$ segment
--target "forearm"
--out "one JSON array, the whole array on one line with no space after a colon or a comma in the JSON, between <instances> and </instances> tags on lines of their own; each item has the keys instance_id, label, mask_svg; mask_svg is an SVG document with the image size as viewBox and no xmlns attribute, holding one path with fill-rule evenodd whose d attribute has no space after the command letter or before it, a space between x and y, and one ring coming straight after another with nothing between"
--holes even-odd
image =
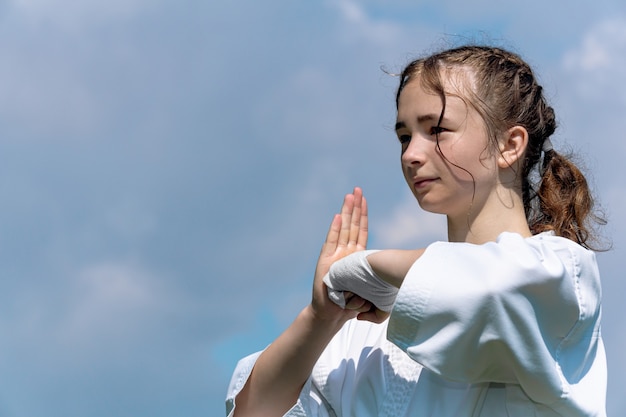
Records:
<instances>
[{"instance_id":1,"label":"forearm","mask_svg":"<svg viewBox=\"0 0 626 417\"><path fill-rule=\"evenodd\" d=\"M403 280L411 267L420 256L424 253L425 249L419 249L415 250L383 250L372 254L367 257L367 260L373 270L381 279L398 288L402 285Z\"/></svg>"},{"instance_id":2,"label":"forearm","mask_svg":"<svg viewBox=\"0 0 626 417\"><path fill-rule=\"evenodd\" d=\"M316 318L310 306L302 311L288 328L260 355L250 376L244 388L237 397L236 403L235 416L273 416L282 415L294 405L316 362L327 345L340 328L345 320L326 321Z\"/></svg>"}]
</instances>

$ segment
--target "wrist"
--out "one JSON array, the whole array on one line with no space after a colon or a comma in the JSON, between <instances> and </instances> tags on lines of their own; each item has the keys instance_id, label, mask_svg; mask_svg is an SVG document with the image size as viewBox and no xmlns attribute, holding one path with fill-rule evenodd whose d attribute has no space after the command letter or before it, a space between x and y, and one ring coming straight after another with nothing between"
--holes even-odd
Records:
<instances>
[{"instance_id":1,"label":"wrist","mask_svg":"<svg viewBox=\"0 0 626 417\"><path fill-rule=\"evenodd\" d=\"M354 294L365 300L381 310L388 312L393 308L398 291L399 284L395 286L379 276L372 268L368 259L373 256L375 256L381 251L375 250L366 250L364 251L357 251L335 263L331 266L329 272L323 279L328 289L328 295L331 300L342 308L346 308L345 291Z\"/></svg>"},{"instance_id":2,"label":"wrist","mask_svg":"<svg viewBox=\"0 0 626 417\"><path fill-rule=\"evenodd\" d=\"M309 327L317 333L327 333L332 338L341 328L349 318L344 314L333 315L325 314L321 314L318 308L310 304L302 310L299 316ZM337 307L333 305L332 308Z\"/></svg>"}]
</instances>

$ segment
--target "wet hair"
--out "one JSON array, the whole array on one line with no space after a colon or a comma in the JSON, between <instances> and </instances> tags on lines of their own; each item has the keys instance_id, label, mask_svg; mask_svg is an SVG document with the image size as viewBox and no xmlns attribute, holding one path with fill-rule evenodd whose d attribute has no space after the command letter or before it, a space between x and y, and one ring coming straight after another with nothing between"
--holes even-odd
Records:
<instances>
[{"instance_id":1,"label":"wet hair","mask_svg":"<svg viewBox=\"0 0 626 417\"><path fill-rule=\"evenodd\" d=\"M446 91L441 77L457 73L462 75L463 87L454 92L479 113L483 120L493 149L497 149L498 137L512 126L523 126L530 137L518 175L521 179L521 193L527 220L533 234L549 231L574 241L587 248L600 249L593 246L598 240L594 226L606 224L603 217L595 212L594 201L588 183L580 169L566 156L556 152L552 147L549 138L555 132L557 125L553 108L549 106L531 68L516 54L497 47L469 45L446 50L424 58L417 59L408 64L400 75L400 82L396 96L396 107L401 92L410 81L418 77L424 88L439 95L443 105L439 120L443 119L446 106Z\"/></svg>"}]
</instances>

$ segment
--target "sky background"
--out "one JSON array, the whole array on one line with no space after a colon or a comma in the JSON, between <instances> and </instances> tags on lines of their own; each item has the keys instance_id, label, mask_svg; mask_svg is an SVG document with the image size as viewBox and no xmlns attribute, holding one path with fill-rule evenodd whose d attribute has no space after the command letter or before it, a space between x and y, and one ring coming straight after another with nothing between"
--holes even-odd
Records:
<instances>
[{"instance_id":1,"label":"sky background","mask_svg":"<svg viewBox=\"0 0 626 417\"><path fill-rule=\"evenodd\" d=\"M493 0L392 1L268 1L61 0L3 0L0 9L0 417L191 417L224 415L224 395L236 360L269 344L308 301L315 262L328 225L346 192L361 185L370 204L371 248L417 247L445 237L444 219L422 213L404 183L399 166L399 146L393 134L395 78L385 72L398 72L412 57L465 42L486 42L516 50L535 68L561 123L553 142L557 151L573 151L580 157L610 222L604 234L613 241L613 250L598 256L604 284L604 335L609 361L608 416L626 416L626 345L623 266L626 224L622 211L626 205L626 128L626 5L622 0L505 2Z\"/></svg>"}]
</instances>

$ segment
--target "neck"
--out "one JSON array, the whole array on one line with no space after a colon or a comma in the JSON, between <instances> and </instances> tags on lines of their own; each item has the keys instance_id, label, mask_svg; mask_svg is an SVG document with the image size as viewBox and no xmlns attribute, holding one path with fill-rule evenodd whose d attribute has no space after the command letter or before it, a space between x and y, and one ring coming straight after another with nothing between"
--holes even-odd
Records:
<instances>
[{"instance_id":1,"label":"neck","mask_svg":"<svg viewBox=\"0 0 626 417\"><path fill-rule=\"evenodd\" d=\"M448 241L453 242L465 242L479 244L494 241L503 232L517 233L525 237L530 237L532 234L528 226L521 196L517 193L507 192L509 198L503 199L501 193L496 193L495 198L488 199L479 207L472 207L468 213L447 217L448 231Z\"/></svg>"}]
</instances>

